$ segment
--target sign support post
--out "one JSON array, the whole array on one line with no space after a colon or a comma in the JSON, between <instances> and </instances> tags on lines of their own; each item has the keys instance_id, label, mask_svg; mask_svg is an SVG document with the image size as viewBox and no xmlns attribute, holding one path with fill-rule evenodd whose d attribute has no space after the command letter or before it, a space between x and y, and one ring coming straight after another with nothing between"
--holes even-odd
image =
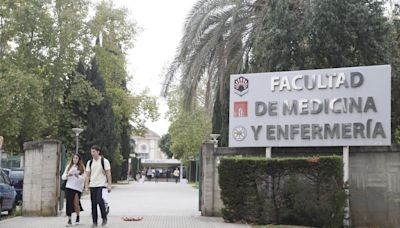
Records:
<instances>
[{"instance_id":1,"label":"sign support post","mask_svg":"<svg viewBox=\"0 0 400 228\"><path fill-rule=\"evenodd\" d=\"M349 196L350 198L349 189L349 146L344 146L343 149L343 185L346 197L345 200L344 218L343 225L345 227L350 227L350 213Z\"/></svg>"},{"instance_id":2,"label":"sign support post","mask_svg":"<svg viewBox=\"0 0 400 228\"><path fill-rule=\"evenodd\" d=\"M266 155L266 158L271 158L272 156L272 148L270 147L266 147L265 151Z\"/></svg>"}]
</instances>

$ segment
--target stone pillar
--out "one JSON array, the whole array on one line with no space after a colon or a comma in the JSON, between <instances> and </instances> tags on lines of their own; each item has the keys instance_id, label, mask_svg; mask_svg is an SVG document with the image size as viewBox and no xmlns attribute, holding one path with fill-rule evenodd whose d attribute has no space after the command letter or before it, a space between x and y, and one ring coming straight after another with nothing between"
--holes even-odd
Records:
<instances>
[{"instance_id":1,"label":"stone pillar","mask_svg":"<svg viewBox=\"0 0 400 228\"><path fill-rule=\"evenodd\" d=\"M58 201L60 194L60 185L59 181L60 175L60 165L61 143L57 140L46 140L42 141L24 142L24 150L25 154L24 165L23 201L22 216L57 216Z\"/></svg>"},{"instance_id":2,"label":"stone pillar","mask_svg":"<svg viewBox=\"0 0 400 228\"><path fill-rule=\"evenodd\" d=\"M202 180L202 184L201 205L201 214L204 216L215 216L214 209L215 194L216 170L216 165L214 153L214 143L204 143L201 150L202 156L202 165L201 170L202 174L201 176Z\"/></svg>"},{"instance_id":3,"label":"stone pillar","mask_svg":"<svg viewBox=\"0 0 400 228\"><path fill-rule=\"evenodd\" d=\"M224 206L221 197L221 191L219 183L219 173L218 168L220 161L220 156L214 156L214 179L213 192L214 190L213 197L213 208L212 215L215 216L221 217L222 215L221 211ZM218 147L217 151L219 149Z\"/></svg>"}]
</instances>

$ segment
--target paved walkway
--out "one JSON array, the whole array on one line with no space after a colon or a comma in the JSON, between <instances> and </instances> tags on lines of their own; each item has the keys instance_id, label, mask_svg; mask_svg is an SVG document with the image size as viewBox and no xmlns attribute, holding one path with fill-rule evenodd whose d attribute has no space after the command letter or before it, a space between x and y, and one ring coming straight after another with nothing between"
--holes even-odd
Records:
<instances>
[{"instance_id":1,"label":"paved walkway","mask_svg":"<svg viewBox=\"0 0 400 228\"><path fill-rule=\"evenodd\" d=\"M161 183L148 182L143 183L132 183L124 185L115 185L109 197L110 205L110 212L107 227L114 227L118 228L131 227L155 228L159 227L166 228L228 228L251 227L246 225L224 223L221 218L202 217L198 211L198 191L188 184L180 184L160 182ZM17 217L5 220L0 222L0 228L42 228L65 227L67 219L63 212L61 216L55 217ZM73 227L91 227L91 209L89 195L83 195L81 202L85 211L81 213L81 224ZM126 222L121 219L122 216L143 216L144 220L136 222ZM99 219L99 224L101 223L101 219ZM72 216L74 221L75 215Z\"/></svg>"}]
</instances>

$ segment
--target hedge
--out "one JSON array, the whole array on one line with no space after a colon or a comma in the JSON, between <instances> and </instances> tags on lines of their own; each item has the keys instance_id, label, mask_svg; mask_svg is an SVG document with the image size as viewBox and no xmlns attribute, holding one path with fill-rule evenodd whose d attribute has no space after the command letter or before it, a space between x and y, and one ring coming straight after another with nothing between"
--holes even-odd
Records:
<instances>
[{"instance_id":1,"label":"hedge","mask_svg":"<svg viewBox=\"0 0 400 228\"><path fill-rule=\"evenodd\" d=\"M245 222L255 224L276 224L299 225L317 227L341 227L344 215L345 195L343 187L342 157L334 156L327 157L291 158L275 158L271 159L261 158L222 158L219 167L219 182L221 190L221 198L224 204L222 214L225 221L232 222Z\"/></svg>"}]
</instances>

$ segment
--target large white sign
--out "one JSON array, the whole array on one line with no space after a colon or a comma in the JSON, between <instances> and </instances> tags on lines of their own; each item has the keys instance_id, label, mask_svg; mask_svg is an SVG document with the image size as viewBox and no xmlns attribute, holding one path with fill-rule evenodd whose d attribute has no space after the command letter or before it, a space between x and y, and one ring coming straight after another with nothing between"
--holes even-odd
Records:
<instances>
[{"instance_id":1,"label":"large white sign","mask_svg":"<svg viewBox=\"0 0 400 228\"><path fill-rule=\"evenodd\" d=\"M230 104L229 147L264 147L327 146L356 146L391 145L391 127L390 123L391 105L390 99L391 85L391 70L390 65L326 69L282 72L231 75L230 88Z\"/></svg>"}]
</instances>

